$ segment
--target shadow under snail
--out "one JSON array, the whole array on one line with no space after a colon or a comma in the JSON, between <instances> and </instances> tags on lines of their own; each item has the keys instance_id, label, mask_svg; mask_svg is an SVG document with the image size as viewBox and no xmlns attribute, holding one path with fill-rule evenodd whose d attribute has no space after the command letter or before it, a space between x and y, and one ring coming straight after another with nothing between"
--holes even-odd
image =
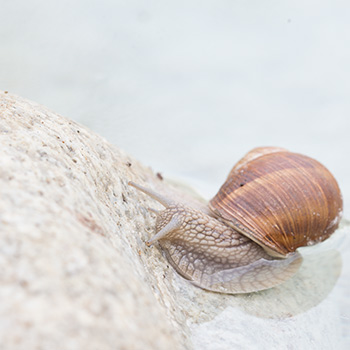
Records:
<instances>
[{"instance_id":1,"label":"shadow under snail","mask_svg":"<svg viewBox=\"0 0 350 350\"><path fill-rule=\"evenodd\" d=\"M299 247L312 245L328 238L337 229L342 213L342 196L336 180L324 166L312 158L276 147L263 147L252 150L235 165L217 194L209 203L209 214L172 200L132 182L128 183L161 203L166 208L160 212L153 210L157 215L156 224L156 235L147 242L149 246L158 240L169 261L179 274L197 286L207 290L225 293L246 293L271 288L289 279L297 272L302 261L300 253L296 251Z\"/></svg>"}]
</instances>

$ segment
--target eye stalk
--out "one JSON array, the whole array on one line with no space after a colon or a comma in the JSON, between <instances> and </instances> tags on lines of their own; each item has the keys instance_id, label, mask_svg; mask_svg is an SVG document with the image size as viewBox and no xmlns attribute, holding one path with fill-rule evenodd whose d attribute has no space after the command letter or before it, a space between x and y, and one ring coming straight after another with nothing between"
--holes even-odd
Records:
<instances>
[{"instance_id":1,"label":"eye stalk","mask_svg":"<svg viewBox=\"0 0 350 350\"><path fill-rule=\"evenodd\" d=\"M133 187L146 194L160 203L165 207L167 207L175 202L172 202L174 201L168 199L154 191L150 189L144 187L132 181L129 181L128 184L129 185Z\"/></svg>"},{"instance_id":2,"label":"eye stalk","mask_svg":"<svg viewBox=\"0 0 350 350\"><path fill-rule=\"evenodd\" d=\"M161 211L156 210L152 208L148 209L157 215L157 222L167 222L165 225L159 224L156 226L163 226L151 239L146 242L146 246L151 246L155 242L165 237L180 228L181 224L180 220L175 216L171 215L171 219L166 220L169 216L167 209L172 205L174 205L174 201L168 199L156 192L150 189L144 187L129 180L128 185L129 185L144 193L157 201L162 204L165 208L165 210Z\"/></svg>"},{"instance_id":3,"label":"eye stalk","mask_svg":"<svg viewBox=\"0 0 350 350\"><path fill-rule=\"evenodd\" d=\"M252 150L234 166L225 182L217 194L209 203L209 208L198 207L188 199L172 200L152 190L130 181L129 185L141 191L163 205L164 209L160 211L149 209L156 214L156 234L145 244L149 246L158 241L168 260L178 273L195 285L208 290L225 293L245 293L267 289L282 283L292 277L298 270L303 260L297 249L302 246L309 245L325 240L335 231L341 218L342 208L342 196L336 181L330 172L322 165L314 159L279 148L266 147Z\"/></svg>"}]
</instances>

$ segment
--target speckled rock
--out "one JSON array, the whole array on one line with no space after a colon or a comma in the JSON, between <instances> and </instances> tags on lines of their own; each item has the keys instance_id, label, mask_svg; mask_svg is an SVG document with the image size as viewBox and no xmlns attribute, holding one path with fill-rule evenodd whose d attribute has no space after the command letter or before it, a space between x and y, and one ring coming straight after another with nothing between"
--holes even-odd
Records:
<instances>
[{"instance_id":1,"label":"speckled rock","mask_svg":"<svg viewBox=\"0 0 350 350\"><path fill-rule=\"evenodd\" d=\"M134 160L85 128L56 114L37 104L2 92L0 97L0 349L165 349L170 342L174 349L184 348L184 339L178 326L167 314L166 309L158 300L154 278L148 278L149 272L143 262L148 260L142 236L150 225L147 214L135 196L131 196L127 180L153 176L150 170L142 167Z\"/></svg>"},{"instance_id":2,"label":"speckled rock","mask_svg":"<svg viewBox=\"0 0 350 350\"><path fill-rule=\"evenodd\" d=\"M0 92L0 338L1 350L14 349L199 349L345 349L349 343L350 305L348 295L350 284L349 224L344 221L335 236L317 247L303 249L304 263L295 277L278 287L261 292L242 295L226 295L208 292L194 286L182 278L169 266L158 245L149 248L143 243L153 235L155 217L146 208L160 209L160 205L127 185L128 179L147 185L178 199L190 196L164 182L150 170L84 127L62 117L37 104L13 95ZM193 205L202 206L201 202L191 199Z\"/></svg>"}]
</instances>

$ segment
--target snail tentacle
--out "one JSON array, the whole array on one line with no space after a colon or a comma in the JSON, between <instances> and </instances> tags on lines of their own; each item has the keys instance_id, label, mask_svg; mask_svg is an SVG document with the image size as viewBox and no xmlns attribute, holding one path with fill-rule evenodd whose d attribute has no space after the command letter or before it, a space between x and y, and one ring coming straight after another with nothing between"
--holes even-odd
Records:
<instances>
[{"instance_id":1,"label":"snail tentacle","mask_svg":"<svg viewBox=\"0 0 350 350\"><path fill-rule=\"evenodd\" d=\"M160 203L165 207L167 207L173 203L175 203L171 200L170 200L156 192L150 189L144 187L140 185L133 182L134 181L129 181L128 184L129 185L134 187L142 192L146 194Z\"/></svg>"},{"instance_id":2,"label":"snail tentacle","mask_svg":"<svg viewBox=\"0 0 350 350\"><path fill-rule=\"evenodd\" d=\"M175 231L181 227L181 223L176 216L173 216L171 220L154 236L149 240L146 242L147 246L149 246L153 244L156 241L165 237L169 234Z\"/></svg>"},{"instance_id":3,"label":"snail tentacle","mask_svg":"<svg viewBox=\"0 0 350 350\"><path fill-rule=\"evenodd\" d=\"M303 259L297 251L299 247L308 246L325 240L337 229L340 220L343 206L341 192L337 183L332 174L321 164L312 158L275 147L254 148L232 168L227 179L218 192L206 207L197 205L189 199L171 200L151 190L129 181L129 184L162 204L166 208L160 211L149 209L156 214L156 234L147 242L148 246L157 241L171 264L179 274L201 288L224 293L243 293L257 291L273 287L291 278L298 270Z\"/></svg>"}]
</instances>

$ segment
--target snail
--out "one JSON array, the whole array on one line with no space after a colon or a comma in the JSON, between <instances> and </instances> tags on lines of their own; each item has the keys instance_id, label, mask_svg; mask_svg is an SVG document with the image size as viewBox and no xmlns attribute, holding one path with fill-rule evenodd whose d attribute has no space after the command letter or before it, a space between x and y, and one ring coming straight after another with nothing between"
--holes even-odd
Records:
<instances>
[{"instance_id":1,"label":"snail","mask_svg":"<svg viewBox=\"0 0 350 350\"><path fill-rule=\"evenodd\" d=\"M151 210L156 213L156 234L145 244L149 246L158 241L168 260L180 275L197 286L207 290L231 294L255 292L273 287L286 281L296 273L302 263L302 255L296 250L300 247L312 245L325 240L336 230L342 215L342 196L337 183L332 174L321 164L312 158L275 147L259 147L249 152L235 165L217 194L209 202L207 212L192 208L184 203L177 202L133 182L128 183L161 203L166 208L161 211Z\"/></svg>"}]
</instances>

